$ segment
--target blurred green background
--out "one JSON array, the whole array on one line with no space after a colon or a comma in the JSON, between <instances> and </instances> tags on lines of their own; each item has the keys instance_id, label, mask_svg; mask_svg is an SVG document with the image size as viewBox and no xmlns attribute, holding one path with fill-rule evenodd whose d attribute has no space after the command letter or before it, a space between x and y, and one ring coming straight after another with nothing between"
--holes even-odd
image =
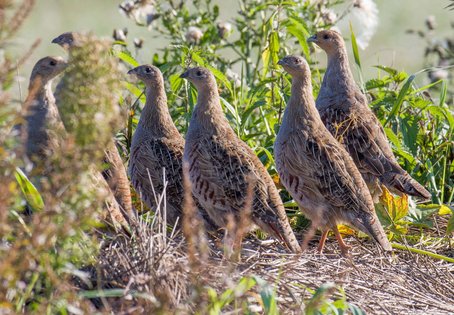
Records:
<instances>
[{"instance_id":1,"label":"blurred green background","mask_svg":"<svg viewBox=\"0 0 454 315\"><path fill-rule=\"evenodd\" d=\"M136 26L133 22L119 13L118 6L122 1L92 0L39 0L32 14L23 27L18 40L13 45L14 52L24 52L33 41L38 38L42 38L42 43L29 60L18 72L22 87L26 87L30 70L34 63L40 58L46 55L64 55L63 51L55 45L50 44L51 39L63 32L71 30L90 30L101 36L111 37L114 28L120 28L127 27L129 31L128 40L131 44L135 36L145 39L145 44L138 58L143 62L149 62L153 53L157 52L165 43L162 38L156 38L154 33L143 27ZM451 2L447 0L376 0L379 11L379 27L368 48L360 53L366 80L378 71L370 66L380 64L389 66L412 73L422 69L424 65L424 54L425 42L415 34L406 34L408 29L425 30L425 19L430 15L434 16L438 25L434 33L433 41L453 32L450 24L454 19L454 12L444 8ZM213 3L220 3L222 20L231 21L238 8L238 1L225 1L213 0ZM325 55L319 52L316 57L320 62L325 63Z\"/></svg>"}]
</instances>

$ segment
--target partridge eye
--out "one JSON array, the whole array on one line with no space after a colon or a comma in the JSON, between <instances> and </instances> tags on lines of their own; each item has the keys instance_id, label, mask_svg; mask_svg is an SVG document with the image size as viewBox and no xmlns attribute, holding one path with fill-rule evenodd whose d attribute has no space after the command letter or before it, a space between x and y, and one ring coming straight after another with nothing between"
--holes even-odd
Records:
<instances>
[{"instance_id":1,"label":"partridge eye","mask_svg":"<svg viewBox=\"0 0 454 315\"><path fill-rule=\"evenodd\" d=\"M295 58L294 61L294 63L299 64L300 62L301 61L297 58Z\"/></svg>"},{"instance_id":2,"label":"partridge eye","mask_svg":"<svg viewBox=\"0 0 454 315\"><path fill-rule=\"evenodd\" d=\"M327 34L326 34L322 37L326 40L329 39L329 35Z\"/></svg>"},{"instance_id":3,"label":"partridge eye","mask_svg":"<svg viewBox=\"0 0 454 315\"><path fill-rule=\"evenodd\" d=\"M51 66L56 66L57 62L55 60L51 60L50 63Z\"/></svg>"},{"instance_id":4,"label":"partridge eye","mask_svg":"<svg viewBox=\"0 0 454 315\"><path fill-rule=\"evenodd\" d=\"M151 73L152 69L150 67L146 67L145 70L146 73Z\"/></svg>"},{"instance_id":5,"label":"partridge eye","mask_svg":"<svg viewBox=\"0 0 454 315\"><path fill-rule=\"evenodd\" d=\"M197 71L196 75L200 77L202 74L202 72L201 71Z\"/></svg>"}]
</instances>

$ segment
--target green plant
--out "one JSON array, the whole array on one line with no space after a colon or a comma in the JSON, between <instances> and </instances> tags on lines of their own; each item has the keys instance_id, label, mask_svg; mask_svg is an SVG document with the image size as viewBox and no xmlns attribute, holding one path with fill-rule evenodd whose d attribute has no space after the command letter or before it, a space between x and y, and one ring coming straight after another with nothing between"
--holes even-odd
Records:
<instances>
[{"instance_id":1,"label":"green plant","mask_svg":"<svg viewBox=\"0 0 454 315\"><path fill-rule=\"evenodd\" d=\"M277 65L279 57L299 49L311 61L312 47L308 46L306 38L318 29L329 27L338 20L327 19L324 13L344 1L325 1L315 4L309 1L298 2L286 1L260 1L249 0L240 2L240 10L228 32L221 32L226 22L219 20L219 8L211 1L194 1L194 8L182 2L171 2L170 6L164 6L160 2L149 4L155 8L156 13L150 26L154 32L169 39L171 45L163 49L162 53L154 55L153 62L162 69L169 82L169 102L173 117L184 134L195 100L196 92L178 77L184 67L193 64L205 66L212 70L219 81L222 99L226 114L237 134L253 148L273 177L277 179L273 156L273 142L279 126L284 106L289 93L289 82ZM377 66L379 76L363 81L360 56L354 32L351 26L350 38L354 60L361 78L361 85L370 100L370 105L384 126L386 133L401 164L415 178L433 193L433 203L440 206L451 204L454 196L453 169L454 152L453 145L454 118L446 99L447 85L440 80L421 87L416 86L415 78L423 72L412 75L384 66ZM137 64L126 42L122 42L122 49L118 55L124 62L133 65ZM318 92L323 69L314 68L314 94ZM427 92L439 89L438 101L427 97ZM289 206L294 206L289 195L283 192L284 203ZM129 85L130 90L139 99L141 90ZM136 117L131 122L128 130L133 130ZM238 75L232 75L232 69L240 70ZM411 201L411 210L417 209ZM414 219L406 222L417 224ZM136 10L142 10L139 3ZM135 115L139 115L140 111L134 111ZM403 210L407 214L408 208Z\"/></svg>"}]
</instances>

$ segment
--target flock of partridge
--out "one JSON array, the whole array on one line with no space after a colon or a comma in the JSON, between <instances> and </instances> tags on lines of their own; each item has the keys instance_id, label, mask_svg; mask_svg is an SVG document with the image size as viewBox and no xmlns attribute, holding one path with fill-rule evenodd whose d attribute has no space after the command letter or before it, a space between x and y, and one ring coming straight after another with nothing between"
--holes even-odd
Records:
<instances>
[{"instance_id":1,"label":"flock of partridge","mask_svg":"<svg viewBox=\"0 0 454 315\"><path fill-rule=\"evenodd\" d=\"M381 125L368 106L366 98L355 83L350 70L343 38L336 31L324 30L307 39L324 50L328 57L328 65L317 100L313 98L310 68L305 59L298 56L286 56L278 62L292 78L291 94L274 146L276 166L282 183L312 223L313 228L320 228L323 232L318 249L322 251L329 230L333 230L343 253L349 251L337 228L338 224L344 223L369 235L385 250L391 250L391 246L375 213L374 202L380 194L382 185L398 194L407 194L423 199L429 199L431 194L401 168L395 158ZM300 252L302 248L293 233L278 191L266 169L250 147L237 136L223 113L215 77L208 69L197 67L188 69L181 76L192 83L198 91L197 100L185 139L179 132L169 114L163 75L156 66L143 65L128 71L146 85L146 102L132 140L130 151L129 174L132 185L149 208L156 209L157 203L154 192L161 193L165 187L167 222L174 225L183 214L183 176L189 177L196 206L208 229L224 228L232 218L239 225L245 211L250 211L250 222L284 243L292 252ZM46 57L37 62L31 75L26 119L28 123L27 154L31 159L44 159L52 145L55 129L64 129L51 88L51 80L63 71L67 63L60 57ZM102 173L118 206L117 212L133 215L128 177L113 140L105 152L105 162L110 167ZM69 50L75 44L73 33L64 33L52 41ZM65 89L61 84L55 90Z\"/></svg>"}]
</instances>

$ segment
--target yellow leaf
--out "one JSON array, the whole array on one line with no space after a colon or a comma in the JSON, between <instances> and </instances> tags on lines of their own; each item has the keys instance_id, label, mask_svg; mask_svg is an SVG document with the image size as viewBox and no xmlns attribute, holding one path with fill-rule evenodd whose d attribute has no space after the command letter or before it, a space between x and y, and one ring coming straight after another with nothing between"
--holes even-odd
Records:
<instances>
[{"instance_id":1,"label":"yellow leaf","mask_svg":"<svg viewBox=\"0 0 454 315\"><path fill-rule=\"evenodd\" d=\"M275 175L272 175L273 182L277 185L280 184L280 178L278 174L273 174Z\"/></svg>"},{"instance_id":2,"label":"yellow leaf","mask_svg":"<svg viewBox=\"0 0 454 315\"><path fill-rule=\"evenodd\" d=\"M338 229L341 234L346 235L354 235L356 234L355 230L354 230L347 226L343 225L338 225Z\"/></svg>"},{"instance_id":3,"label":"yellow leaf","mask_svg":"<svg viewBox=\"0 0 454 315\"><path fill-rule=\"evenodd\" d=\"M441 205L438 212L439 215L447 215L452 213L451 209L445 205Z\"/></svg>"},{"instance_id":4,"label":"yellow leaf","mask_svg":"<svg viewBox=\"0 0 454 315\"><path fill-rule=\"evenodd\" d=\"M408 212L409 207L408 200L408 196L404 194L405 195L399 196L393 196L386 187L382 186L383 193L380 197L380 202L385 208L393 220L396 221L406 216Z\"/></svg>"}]
</instances>

